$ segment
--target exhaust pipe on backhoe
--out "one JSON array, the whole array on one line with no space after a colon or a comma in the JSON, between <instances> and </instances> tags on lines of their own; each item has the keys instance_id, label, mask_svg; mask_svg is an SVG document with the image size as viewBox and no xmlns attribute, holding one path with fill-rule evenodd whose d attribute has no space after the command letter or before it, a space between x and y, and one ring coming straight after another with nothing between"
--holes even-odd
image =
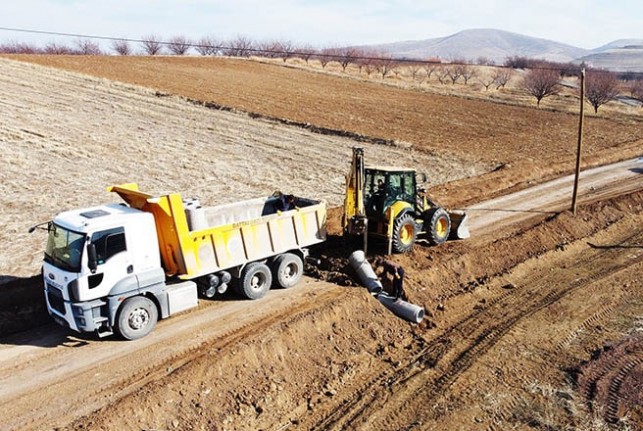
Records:
<instances>
[{"instance_id":1,"label":"exhaust pipe on backhoe","mask_svg":"<svg viewBox=\"0 0 643 431\"><path fill-rule=\"evenodd\" d=\"M358 250L349 255L349 261L351 265L355 270L362 283L368 290L375 297L387 308L397 316L412 323L419 323L423 320L425 313L425 309L419 306L390 296L382 291L382 284L375 274L370 264L366 259L363 251Z\"/></svg>"}]
</instances>

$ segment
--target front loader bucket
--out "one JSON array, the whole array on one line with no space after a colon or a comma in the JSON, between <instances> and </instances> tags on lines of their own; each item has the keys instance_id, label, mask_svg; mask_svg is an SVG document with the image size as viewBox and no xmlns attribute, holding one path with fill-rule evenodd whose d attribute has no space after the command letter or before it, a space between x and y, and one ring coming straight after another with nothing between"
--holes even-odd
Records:
<instances>
[{"instance_id":1,"label":"front loader bucket","mask_svg":"<svg viewBox=\"0 0 643 431\"><path fill-rule=\"evenodd\" d=\"M467 225L467 221L468 217L466 212L459 210L449 212L449 215L451 222L450 239L465 239L470 237L470 233Z\"/></svg>"}]
</instances>

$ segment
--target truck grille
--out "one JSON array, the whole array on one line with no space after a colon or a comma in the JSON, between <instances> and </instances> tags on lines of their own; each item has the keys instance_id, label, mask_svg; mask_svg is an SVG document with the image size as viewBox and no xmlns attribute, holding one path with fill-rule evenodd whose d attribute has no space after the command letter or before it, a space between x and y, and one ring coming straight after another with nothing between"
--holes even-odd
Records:
<instances>
[{"instance_id":1,"label":"truck grille","mask_svg":"<svg viewBox=\"0 0 643 431\"><path fill-rule=\"evenodd\" d=\"M61 291L49 284L47 286L47 298L50 306L55 310L61 314L65 316L66 311Z\"/></svg>"}]
</instances>

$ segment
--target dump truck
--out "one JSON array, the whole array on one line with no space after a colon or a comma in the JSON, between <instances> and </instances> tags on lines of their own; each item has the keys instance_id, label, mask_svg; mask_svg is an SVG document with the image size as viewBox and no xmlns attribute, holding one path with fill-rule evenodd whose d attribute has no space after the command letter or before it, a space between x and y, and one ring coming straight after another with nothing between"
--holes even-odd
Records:
<instances>
[{"instance_id":1,"label":"dump truck","mask_svg":"<svg viewBox=\"0 0 643 431\"><path fill-rule=\"evenodd\" d=\"M325 240L326 201L293 196L287 203L281 194L211 207L202 207L198 199L183 199L179 193L156 196L141 192L136 184L124 184L107 189L118 194L126 203L105 205L62 212L47 224L48 238L44 255L43 274L45 295L48 312L56 322L77 332L95 332L101 337L116 333L129 340L143 337L151 331L159 318L165 318L196 306L199 294L208 298L226 291L229 284L235 287L239 294L249 299L262 298L271 286L290 288L300 280L309 247Z\"/></svg>"},{"instance_id":2,"label":"dump truck","mask_svg":"<svg viewBox=\"0 0 643 431\"><path fill-rule=\"evenodd\" d=\"M344 232L349 237L362 236L364 252L368 248L368 237L384 239L388 245L388 254L409 252L417 240L423 239L432 245L442 244L450 238L457 239L467 239L470 234L466 223L468 215L462 211L450 211L430 199L424 187L419 184L418 177L421 176L422 182L426 182L426 175L422 175L412 168L385 166L366 167L363 148L355 147L353 151L351 166L346 178L346 188L342 223Z\"/></svg>"}]
</instances>

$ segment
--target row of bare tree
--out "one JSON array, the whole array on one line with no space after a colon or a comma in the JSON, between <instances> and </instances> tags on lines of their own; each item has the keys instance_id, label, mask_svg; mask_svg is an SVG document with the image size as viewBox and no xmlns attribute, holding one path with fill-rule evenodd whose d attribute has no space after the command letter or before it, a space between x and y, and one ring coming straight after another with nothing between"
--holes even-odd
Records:
<instances>
[{"instance_id":1,"label":"row of bare tree","mask_svg":"<svg viewBox=\"0 0 643 431\"><path fill-rule=\"evenodd\" d=\"M629 94L630 97L643 103L643 80L638 79L625 82L620 80L615 73L603 70L588 70L586 74L585 85L585 98L592 106L596 114L601 106L615 99L622 94ZM529 69L523 78L521 87L529 94L535 98L538 106L545 97L559 94L561 90L561 71L556 69L540 68Z\"/></svg>"},{"instance_id":2,"label":"row of bare tree","mask_svg":"<svg viewBox=\"0 0 643 431\"><path fill-rule=\"evenodd\" d=\"M217 56L243 57L256 56L284 59L299 58L307 63L311 60L317 60L323 69L331 62L336 62L344 72L351 64L358 68L359 73L365 72L369 76L376 74L384 79L392 75L409 74L412 79L420 83L434 78L441 84L454 84L461 82L466 85L471 81L479 82L485 90L504 88L511 78L513 69L527 69L526 73L519 86L536 99L538 107L543 99L560 93L562 79L566 76L577 76L583 66L569 63L556 63L516 56L507 58L503 66L484 69L478 66L490 66L494 63L484 58L477 59L477 65L470 64L464 59L455 60L445 63L438 58L421 61L398 59L380 52L353 47L330 47L317 49L309 45L298 45L289 41L256 42L244 36L239 36L232 40L224 41L206 36L194 42L183 36L175 36L166 41L154 35L146 35L141 40L111 39L111 50L118 55L130 55L136 53L131 44L139 44L143 54L154 55L169 53L173 55L187 55L191 49L204 56ZM643 102L643 78L637 77L624 83L614 73L600 70L591 70L587 73L586 88L586 98L597 113L599 107L614 99L625 90L633 98ZM41 48L23 43L12 43L0 45L0 53L83 55L105 55L99 44L90 39L78 39L72 47L56 43L50 43Z\"/></svg>"}]
</instances>

